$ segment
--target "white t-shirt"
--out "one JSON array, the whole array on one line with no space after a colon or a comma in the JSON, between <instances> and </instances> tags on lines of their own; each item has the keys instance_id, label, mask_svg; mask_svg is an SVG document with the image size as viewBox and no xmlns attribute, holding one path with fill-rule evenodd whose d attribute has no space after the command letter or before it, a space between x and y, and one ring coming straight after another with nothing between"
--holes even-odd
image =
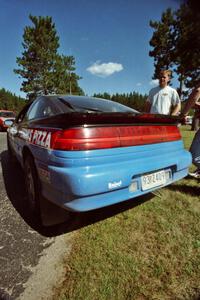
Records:
<instances>
[{"instance_id":1,"label":"white t-shirt","mask_svg":"<svg viewBox=\"0 0 200 300\"><path fill-rule=\"evenodd\" d=\"M166 115L170 114L171 107L176 105L181 102L178 94L177 91L169 86L167 86L163 88L159 86L150 90L149 95L147 99L147 101L151 103L151 108L150 113L159 114L166 114Z\"/></svg>"}]
</instances>

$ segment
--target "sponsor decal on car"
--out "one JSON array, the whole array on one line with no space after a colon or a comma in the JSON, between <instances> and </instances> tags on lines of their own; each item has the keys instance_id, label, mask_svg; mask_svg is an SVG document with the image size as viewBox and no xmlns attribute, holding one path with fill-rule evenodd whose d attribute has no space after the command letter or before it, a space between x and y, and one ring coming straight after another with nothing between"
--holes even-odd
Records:
<instances>
[{"instance_id":1,"label":"sponsor decal on car","mask_svg":"<svg viewBox=\"0 0 200 300\"><path fill-rule=\"evenodd\" d=\"M111 182L108 183L108 188L110 189L114 189L119 188L122 184L122 180L119 181Z\"/></svg>"},{"instance_id":2,"label":"sponsor decal on car","mask_svg":"<svg viewBox=\"0 0 200 300\"><path fill-rule=\"evenodd\" d=\"M22 129L24 130L20 131L20 137L32 144L44 147L49 149L51 144L51 132L45 130L29 129Z\"/></svg>"},{"instance_id":3,"label":"sponsor decal on car","mask_svg":"<svg viewBox=\"0 0 200 300\"><path fill-rule=\"evenodd\" d=\"M51 132L49 132L41 130L34 130L34 133L33 131L30 137L30 142L37 145L47 148L50 148L51 142Z\"/></svg>"}]
</instances>

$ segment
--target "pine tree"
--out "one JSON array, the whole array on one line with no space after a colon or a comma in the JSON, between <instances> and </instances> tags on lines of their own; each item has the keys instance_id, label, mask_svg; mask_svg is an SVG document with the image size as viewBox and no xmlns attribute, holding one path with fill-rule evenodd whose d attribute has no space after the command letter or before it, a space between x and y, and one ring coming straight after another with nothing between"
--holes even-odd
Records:
<instances>
[{"instance_id":1,"label":"pine tree","mask_svg":"<svg viewBox=\"0 0 200 300\"><path fill-rule=\"evenodd\" d=\"M83 90L79 87L78 82L81 78L75 72L75 58L72 56L57 55L56 60L55 69L52 75L53 75L54 83L55 83L54 88L55 93L60 94L65 94L67 93L72 94L83 95L84 94Z\"/></svg>"},{"instance_id":2,"label":"pine tree","mask_svg":"<svg viewBox=\"0 0 200 300\"><path fill-rule=\"evenodd\" d=\"M159 71L164 68L173 68L177 75L180 83L179 91L182 95L183 84L187 87L193 87L200 78L200 37L199 33L200 23L200 10L196 0L188 0L186 3L182 4L178 10L173 13L169 8L163 13L160 22L156 22L150 21L150 25L154 30L153 35L150 41L150 45L154 48L149 53L150 56L154 57L154 65L155 67L154 78L157 78Z\"/></svg>"},{"instance_id":3,"label":"pine tree","mask_svg":"<svg viewBox=\"0 0 200 300\"><path fill-rule=\"evenodd\" d=\"M56 31L55 25L52 21L52 18L48 16L44 17L38 17L30 15L29 17L33 25L34 26L26 26L24 30L22 47L23 46L24 50L21 57L17 57L17 63L20 68L13 71L24 79L21 90L27 93L28 97L32 98L38 95L44 94L61 93L70 93L71 75L71 71L75 71L75 60L73 56L58 55L59 42L59 38ZM79 87L77 82L80 78L74 72L72 79L73 92L83 93Z\"/></svg>"},{"instance_id":4,"label":"pine tree","mask_svg":"<svg viewBox=\"0 0 200 300\"><path fill-rule=\"evenodd\" d=\"M200 78L200 37L199 33L200 23L200 10L198 5L196 1L190 0L185 4L184 3L176 13L177 18L177 22L176 29L178 33L177 36L177 56L180 60L179 67L177 70L179 73L183 73L185 79L185 83L188 88L193 87Z\"/></svg>"},{"instance_id":5,"label":"pine tree","mask_svg":"<svg viewBox=\"0 0 200 300\"><path fill-rule=\"evenodd\" d=\"M154 62L155 70L153 78L155 79L158 78L158 77L160 70L164 69L168 69L172 67L174 59L174 51L175 47L174 46L175 42L174 27L174 15L171 9L167 9L162 15L161 20L160 22L152 21L150 21L150 25L154 30L153 35L150 41L150 46L154 48L149 53L150 57L154 57Z\"/></svg>"}]
</instances>

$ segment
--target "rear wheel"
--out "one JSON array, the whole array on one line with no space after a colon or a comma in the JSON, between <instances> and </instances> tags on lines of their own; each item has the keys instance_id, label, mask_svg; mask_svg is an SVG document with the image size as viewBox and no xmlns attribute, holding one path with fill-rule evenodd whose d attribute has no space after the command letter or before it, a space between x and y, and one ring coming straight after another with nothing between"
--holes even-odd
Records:
<instances>
[{"instance_id":1,"label":"rear wheel","mask_svg":"<svg viewBox=\"0 0 200 300\"><path fill-rule=\"evenodd\" d=\"M24 166L25 179L27 194L27 201L29 212L35 217L37 222L41 225L41 221L40 202L40 185L39 180L37 175L37 171L32 156L28 155L25 159Z\"/></svg>"},{"instance_id":2,"label":"rear wheel","mask_svg":"<svg viewBox=\"0 0 200 300\"><path fill-rule=\"evenodd\" d=\"M16 163L17 161L16 157L10 144L10 142L7 134L7 146L9 158L10 158L11 162Z\"/></svg>"},{"instance_id":3,"label":"rear wheel","mask_svg":"<svg viewBox=\"0 0 200 300\"><path fill-rule=\"evenodd\" d=\"M27 202L29 214L34 218L33 220L36 226L43 227L55 225L62 223L67 223L69 227L74 224L71 224L76 221L73 213L60 208L50 202L44 198L41 194L41 188L36 167L34 161L33 157L29 154L25 156L24 166L24 170L25 180L27 195Z\"/></svg>"}]
</instances>

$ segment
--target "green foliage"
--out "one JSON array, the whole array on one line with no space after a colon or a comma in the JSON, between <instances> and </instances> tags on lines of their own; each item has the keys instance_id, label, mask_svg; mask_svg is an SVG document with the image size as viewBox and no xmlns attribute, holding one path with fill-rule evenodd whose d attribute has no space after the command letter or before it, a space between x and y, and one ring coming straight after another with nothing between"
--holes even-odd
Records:
<instances>
[{"instance_id":1,"label":"green foliage","mask_svg":"<svg viewBox=\"0 0 200 300\"><path fill-rule=\"evenodd\" d=\"M51 17L38 17L30 15L29 17L33 25L34 26L26 26L24 30L22 47L23 46L24 50L21 57L17 57L17 63L20 68L13 71L24 79L21 90L28 94L29 99L36 96L36 95L58 93L70 93L83 94L83 91L79 88L77 81L81 78L74 73L75 69L75 60L73 56L58 55L59 42L59 38L57 34L56 29Z\"/></svg>"},{"instance_id":2,"label":"green foliage","mask_svg":"<svg viewBox=\"0 0 200 300\"><path fill-rule=\"evenodd\" d=\"M24 105L26 104L27 100L24 99L15 95L8 91L7 91L3 88L4 89L0 89L0 109L2 109L11 110L15 112L19 112Z\"/></svg>"},{"instance_id":3,"label":"green foliage","mask_svg":"<svg viewBox=\"0 0 200 300\"><path fill-rule=\"evenodd\" d=\"M54 82L55 88L56 86L55 92L59 94L65 94L69 93L69 94L73 93L79 95L84 95L84 93L82 89L78 86L78 82L81 78L75 72L75 58L72 56L66 56L62 55L62 56L58 55L56 58L55 71Z\"/></svg>"},{"instance_id":4,"label":"green foliage","mask_svg":"<svg viewBox=\"0 0 200 300\"><path fill-rule=\"evenodd\" d=\"M105 92L105 93L94 94L94 97L107 99L110 100L117 102L130 107L139 111L143 111L144 109L144 105L147 98L147 95L142 95L136 92L127 93L119 94L118 93L111 95Z\"/></svg>"},{"instance_id":5,"label":"green foliage","mask_svg":"<svg viewBox=\"0 0 200 300\"><path fill-rule=\"evenodd\" d=\"M185 78L185 82L187 87L193 87L200 78L200 37L199 33L200 23L200 11L195 1L188 0L187 4L182 5L180 9L176 12L177 18L177 23L176 27L177 33L177 53L179 54L178 58L180 63L180 67L178 69L179 72L182 68Z\"/></svg>"},{"instance_id":6,"label":"green foliage","mask_svg":"<svg viewBox=\"0 0 200 300\"><path fill-rule=\"evenodd\" d=\"M167 9L162 15L161 20L160 22L156 22L150 21L150 26L155 30L152 37L150 41L150 46L152 46L153 50L149 52L150 56L154 57L154 64L155 68L154 79L157 78L161 69L169 69L172 65L173 61L174 47L174 43L175 37L173 28L174 26L174 17L173 13L171 9Z\"/></svg>"},{"instance_id":7,"label":"green foliage","mask_svg":"<svg viewBox=\"0 0 200 300\"><path fill-rule=\"evenodd\" d=\"M165 69L172 68L176 73L180 82L180 86L179 89L181 94L183 89L183 84L189 88L194 86L200 77L200 37L199 33L200 23L200 11L194 0L188 0L186 3L182 4L178 10L173 13L169 8L163 13L160 21L156 22L150 21L150 25L154 30L152 37L150 41L150 45L154 49L148 53L150 56L154 57L154 63L155 67L154 78L157 78L160 70Z\"/></svg>"}]
</instances>

